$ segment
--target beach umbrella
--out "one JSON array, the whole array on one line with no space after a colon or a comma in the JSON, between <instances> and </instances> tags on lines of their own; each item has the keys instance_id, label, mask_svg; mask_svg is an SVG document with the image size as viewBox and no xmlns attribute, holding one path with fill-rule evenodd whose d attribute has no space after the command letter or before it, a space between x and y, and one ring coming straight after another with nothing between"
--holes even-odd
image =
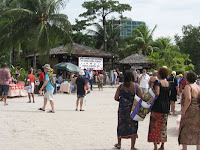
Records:
<instances>
[{"instance_id":1,"label":"beach umbrella","mask_svg":"<svg viewBox=\"0 0 200 150\"><path fill-rule=\"evenodd\" d=\"M72 73L79 74L79 73L81 70L78 66L68 62L62 62L57 64L53 67L56 69L57 69L70 72Z\"/></svg>"}]
</instances>

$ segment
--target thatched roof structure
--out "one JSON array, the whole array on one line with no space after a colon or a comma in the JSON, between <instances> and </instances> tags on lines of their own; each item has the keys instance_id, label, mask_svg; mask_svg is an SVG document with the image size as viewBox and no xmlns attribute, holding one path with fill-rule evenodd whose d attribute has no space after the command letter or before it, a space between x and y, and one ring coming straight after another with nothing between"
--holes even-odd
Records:
<instances>
[{"instance_id":1,"label":"thatched roof structure","mask_svg":"<svg viewBox=\"0 0 200 150\"><path fill-rule=\"evenodd\" d=\"M81 57L95 57L112 58L118 58L119 56L115 54L108 52L107 52L100 50L95 50L89 47L75 43L73 43L73 46L71 51L67 51L67 49L63 46L58 47L50 49L50 55L60 55L64 54L72 56ZM30 55L26 56L28 57L33 57L34 55L32 54ZM36 56L39 56L39 53L37 53Z\"/></svg>"},{"instance_id":2,"label":"thatched roof structure","mask_svg":"<svg viewBox=\"0 0 200 150\"><path fill-rule=\"evenodd\" d=\"M131 55L127 57L120 61L118 62L121 64L137 65L141 64L139 65L146 64L150 64L150 61L148 61L147 57L143 55L139 54L135 54Z\"/></svg>"}]
</instances>

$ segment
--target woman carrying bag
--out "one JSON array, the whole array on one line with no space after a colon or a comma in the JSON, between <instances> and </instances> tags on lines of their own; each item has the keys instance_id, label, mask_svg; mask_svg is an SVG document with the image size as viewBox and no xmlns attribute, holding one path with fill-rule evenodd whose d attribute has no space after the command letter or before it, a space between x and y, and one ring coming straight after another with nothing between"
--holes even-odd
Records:
<instances>
[{"instance_id":1,"label":"woman carrying bag","mask_svg":"<svg viewBox=\"0 0 200 150\"><path fill-rule=\"evenodd\" d=\"M153 142L154 144L154 150L158 150L157 145L157 144L161 143L161 148L160 146L159 150L164 150L164 143L167 142L167 124L169 109L170 105L169 101L170 89L168 81L166 79L168 75L169 72L167 68L163 67L160 67L158 71L158 80L154 82L154 92L158 97L155 101L151 112L148 137L148 142Z\"/></svg>"},{"instance_id":2,"label":"woman carrying bag","mask_svg":"<svg viewBox=\"0 0 200 150\"><path fill-rule=\"evenodd\" d=\"M127 139L131 138L131 150L135 150L135 143L137 136L138 125L138 121L135 121L130 118L130 114L132 107L135 94L137 94L141 99L142 97L142 96L139 85L133 82L134 80L134 78L132 72L126 72L124 76L124 83L119 86L116 92L115 96L115 100L119 102L118 115L118 124L117 131L118 143L114 145L116 148L120 149L121 147L121 139L123 138Z\"/></svg>"}]
</instances>

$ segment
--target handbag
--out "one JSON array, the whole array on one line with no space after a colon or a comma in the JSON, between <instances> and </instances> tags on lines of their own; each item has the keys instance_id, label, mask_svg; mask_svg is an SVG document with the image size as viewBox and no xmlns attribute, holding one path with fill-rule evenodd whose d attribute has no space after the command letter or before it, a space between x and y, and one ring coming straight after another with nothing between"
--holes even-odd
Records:
<instances>
[{"instance_id":1,"label":"handbag","mask_svg":"<svg viewBox=\"0 0 200 150\"><path fill-rule=\"evenodd\" d=\"M25 89L28 93L31 88L30 79L28 79L25 81L25 84L24 91Z\"/></svg>"},{"instance_id":2,"label":"handbag","mask_svg":"<svg viewBox=\"0 0 200 150\"><path fill-rule=\"evenodd\" d=\"M136 121L143 121L147 114L150 112L153 105L155 101L158 97L159 96L156 96L152 89L153 88L149 88L147 93L145 95L143 99L142 99L136 95L136 84L134 84L135 94L134 100L132 108L130 115L131 119L135 120Z\"/></svg>"}]
</instances>

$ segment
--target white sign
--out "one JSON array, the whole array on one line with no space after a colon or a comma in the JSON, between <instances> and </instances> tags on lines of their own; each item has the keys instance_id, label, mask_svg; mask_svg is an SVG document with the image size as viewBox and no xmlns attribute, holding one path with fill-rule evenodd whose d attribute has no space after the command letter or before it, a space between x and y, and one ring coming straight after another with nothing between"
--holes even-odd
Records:
<instances>
[{"instance_id":1,"label":"white sign","mask_svg":"<svg viewBox=\"0 0 200 150\"><path fill-rule=\"evenodd\" d=\"M79 67L82 69L88 69L99 70L103 70L103 58L88 57L79 57Z\"/></svg>"}]
</instances>

